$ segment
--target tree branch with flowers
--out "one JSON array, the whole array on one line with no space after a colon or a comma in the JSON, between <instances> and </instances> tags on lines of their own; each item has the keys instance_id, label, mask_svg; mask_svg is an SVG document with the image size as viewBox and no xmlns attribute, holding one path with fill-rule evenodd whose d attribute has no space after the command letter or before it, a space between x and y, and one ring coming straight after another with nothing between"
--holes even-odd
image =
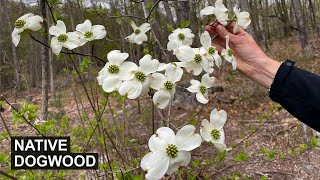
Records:
<instances>
[{"instance_id":1,"label":"tree branch with flowers","mask_svg":"<svg viewBox=\"0 0 320 180\"><path fill-rule=\"evenodd\" d=\"M186 90L194 94L198 102L205 105L209 103L208 90L215 85L214 67L220 68L224 59L230 63L235 71L238 62L229 46L229 35L225 36L226 42L226 47L219 53L216 47L212 45L212 38L207 31L200 34L200 41L201 47L192 47L194 37L197 36L188 28L177 28L168 37L166 53L172 53L176 58L170 63L164 63L148 54L141 56L138 64L127 60L130 57L128 53L117 50L110 51L107 55L107 62L97 75L97 83L102 86L103 90L108 93L115 92L130 99L135 99L150 94L150 98L155 106L161 110L167 108L175 97L176 89L184 74L189 73L201 80L194 79L190 80L190 85ZM162 127L157 130L155 134L150 137L148 144L150 152L145 155L141 161L141 167L146 173L145 177L148 179L161 179L165 174L170 175L178 171L179 167L189 165L191 158L191 151L199 147L203 141L210 142L220 151L226 151L230 150L225 143L225 136L223 127L227 119L227 114L224 110L212 109L210 116L210 120L203 120L198 134L196 127L192 125L185 125L175 133L170 127ZM103 25L94 25L87 19L82 24L78 24L73 32L67 32L67 27L63 21L57 20L55 25L52 25L49 30L51 37L50 48L55 55L71 52L78 55L87 56L86 54L76 53L73 50L93 41L98 41L106 38L107 32ZM250 16L248 12L241 12L236 6L231 13L225 6L222 0L217 0L214 6L210 6L206 7L200 11L201 16L206 16L215 23L219 23L225 26L232 22L235 22L233 33L237 32L241 28L246 29L251 22ZM43 17L29 13L16 20L14 24L15 28L12 33L12 42L18 47L22 32L26 30L39 31L42 27ZM151 14L154 9L162 0L158 0L152 7L145 19L145 23L138 25L133 21L130 24L132 28L132 34L127 36L124 40L130 43L140 45L148 41L148 32L152 29L149 21ZM67 49L67 52L62 51L63 48Z\"/></svg>"}]
</instances>

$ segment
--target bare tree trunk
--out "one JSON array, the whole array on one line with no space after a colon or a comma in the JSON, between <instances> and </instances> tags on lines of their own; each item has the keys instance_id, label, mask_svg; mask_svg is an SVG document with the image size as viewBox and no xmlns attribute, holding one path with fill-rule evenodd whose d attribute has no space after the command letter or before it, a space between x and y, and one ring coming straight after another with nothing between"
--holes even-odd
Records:
<instances>
[{"instance_id":1,"label":"bare tree trunk","mask_svg":"<svg viewBox=\"0 0 320 180\"><path fill-rule=\"evenodd\" d=\"M16 86L14 96L14 98L16 102L17 95L17 91L20 90L21 85L20 72L20 63L18 61L17 55L16 48L13 43L11 43L12 55L13 60L15 68L15 76ZM8 24L8 28L9 32L12 32L13 28L11 19L10 19L8 10L7 5L9 4L5 1L7 0L1 0L1 5L3 16Z\"/></svg>"},{"instance_id":2,"label":"bare tree trunk","mask_svg":"<svg viewBox=\"0 0 320 180\"><path fill-rule=\"evenodd\" d=\"M301 2L298 0L292 0L293 7L296 19L297 27L298 25L300 39L302 50L303 56L308 57L310 57L311 53L311 47L309 43L307 28L306 20L305 19L302 13L302 9Z\"/></svg>"},{"instance_id":3,"label":"bare tree trunk","mask_svg":"<svg viewBox=\"0 0 320 180\"><path fill-rule=\"evenodd\" d=\"M319 27L318 29L316 18L317 20L316 14L314 8L314 6L312 0L307 1L309 2L309 9L311 12L310 11L311 15L311 21L313 29L314 30L316 31L319 36Z\"/></svg>"},{"instance_id":4,"label":"bare tree trunk","mask_svg":"<svg viewBox=\"0 0 320 180\"><path fill-rule=\"evenodd\" d=\"M239 0L239 4L241 11L246 11L251 12L249 7L249 3L248 0ZM254 36L255 36L253 29L253 25L250 25L246 30L248 33Z\"/></svg>"},{"instance_id":5,"label":"bare tree trunk","mask_svg":"<svg viewBox=\"0 0 320 180\"><path fill-rule=\"evenodd\" d=\"M169 2L165 1L162 1L163 4L166 12L167 18L167 22L172 26L174 26L173 16L169 5Z\"/></svg>"},{"instance_id":6,"label":"bare tree trunk","mask_svg":"<svg viewBox=\"0 0 320 180\"><path fill-rule=\"evenodd\" d=\"M42 46L41 53L41 59L42 79L42 96L41 115L41 119L43 120L47 120L48 112L48 102L49 96L48 98L49 86L49 49L47 48L48 47ZM44 19L47 19L47 13L46 4L46 0L40 0L40 6L41 14ZM43 23L44 29L44 33L47 34L48 34L48 29L49 29L47 21L44 21ZM43 36L42 39L43 42L48 42L48 36Z\"/></svg>"},{"instance_id":7,"label":"bare tree trunk","mask_svg":"<svg viewBox=\"0 0 320 180\"><path fill-rule=\"evenodd\" d=\"M263 33L262 34L266 50L269 50L270 49L268 45L268 20L266 16L268 15L265 12L263 16L262 15L262 19ZM262 11L267 12L263 10L263 5L261 0L259 0L259 8L261 12L264 12ZM266 7L267 9L267 4L266 5L265 9ZM269 0L266 0L267 3L268 3L267 1Z\"/></svg>"}]
</instances>

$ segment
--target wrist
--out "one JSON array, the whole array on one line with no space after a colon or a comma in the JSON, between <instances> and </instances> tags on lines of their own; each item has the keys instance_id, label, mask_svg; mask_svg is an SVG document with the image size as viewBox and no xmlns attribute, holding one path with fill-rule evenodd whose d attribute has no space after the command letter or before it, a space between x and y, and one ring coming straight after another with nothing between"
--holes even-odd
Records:
<instances>
[{"instance_id":1,"label":"wrist","mask_svg":"<svg viewBox=\"0 0 320 180\"><path fill-rule=\"evenodd\" d=\"M268 57L263 61L261 61L259 62L263 62L252 69L251 79L253 79L253 80L261 85L266 88L270 88L271 85L279 68L280 68L281 63Z\"/></svg>"}]
</instances>

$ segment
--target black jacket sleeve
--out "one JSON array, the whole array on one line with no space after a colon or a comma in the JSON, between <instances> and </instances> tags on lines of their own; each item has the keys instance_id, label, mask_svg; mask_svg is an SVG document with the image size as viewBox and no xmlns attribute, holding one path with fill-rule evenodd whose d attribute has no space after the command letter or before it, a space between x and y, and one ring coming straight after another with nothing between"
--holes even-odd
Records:
<instances>
[{"instance_id":1,"label":"black jacket sleeve","mask_svg":"<svg viewBox=\"0 0 320 180\"><path fill-rule=\"evenodd\" d=\"M320 132L320 76L301 69L294 66L294 62L289 60L280 66L269 92L269 97L274 101L280 104L290 113L301 121L319 132Z\"/></svg>"}]
</instances>

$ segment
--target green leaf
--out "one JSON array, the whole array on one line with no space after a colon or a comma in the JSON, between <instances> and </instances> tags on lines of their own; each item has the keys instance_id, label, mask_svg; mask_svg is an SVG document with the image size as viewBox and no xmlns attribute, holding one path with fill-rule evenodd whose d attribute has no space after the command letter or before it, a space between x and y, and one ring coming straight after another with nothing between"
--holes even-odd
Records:
<instances>
[{"instance_id":1,"label":"green leaf","mask_svg":"<svg viewBox=\"0 0 320 180\"><path fill-rule=\"evenodd\" d=\"M310 144L314 147L320 147L320 140L316 139L318 138L312 137L310 141Z\"/></svg>"},{"instance_id":2,"label":"green leaf","mask_svg":"<svg viewBox=\"0 0 320 180\"><path fill-rule=\"evenodd\" d=\"M0 165L3 164L4 164L8 163L9 159L9 156L8 155L1 152L0 153Z\"/></svg>"},{"instance_id":3,"label":"green leaf","mask_svg":"<svg viewBox=\"0 0 320 180\"><path fill-rule=\"evenodd\" d=\"M174 29L171 25L167 23L166 26L169 31L172 32L174 31Z\"/></svg>"},{"instance_id":4,"label":"green leaf","mask_svg":"<svg viewBox=\"0 0 320 180\"><path fill-rule=\"evenodd\" d=\"M266 176L262 176L261 179L262 180L267 180L267 177Z\"/></svg>"},{"instance_id":5,"label":"green leaf","mask_svg":"<svg viewBox=\"0 0 320 180\"><path fill-rule=\"evenodd\" d=\"M237 157L234 158L235 161L248 161L249 159L249 155L247 155L247 154L243 152L239 152Z\"/></svg>"},{"instance_id":6,"label":"green leaf","mask_svg":"<svg viewBox=\"0 0 320 180\"><path fill-rule=\"evenodd\" d=\"M196 125L196 121L195 117L193 117L189 120L188 124L196 126L194 125Z\"/></svg>"},{"instance_id":7,"label":"green leaf","mask_svg":"<svg viewBox=\"0 0 320 180\"><path fill-rule=\"evenodd\" d=\"M146 8L147 10L151 10L151 9L154 5L154 3L152 2L150 2L146 4Z\"/></svg>"},{"instance_id":8,"label":"green leaf","mask_svg":"<svg viewBox=\"0 0 320 180\"><path fill-rule=\"evenodd\" d=\"M188 21L181 22L180 25L181 28L186 28L190 26L190 20L186 20Z\"/></svg>"}]
</instances>

